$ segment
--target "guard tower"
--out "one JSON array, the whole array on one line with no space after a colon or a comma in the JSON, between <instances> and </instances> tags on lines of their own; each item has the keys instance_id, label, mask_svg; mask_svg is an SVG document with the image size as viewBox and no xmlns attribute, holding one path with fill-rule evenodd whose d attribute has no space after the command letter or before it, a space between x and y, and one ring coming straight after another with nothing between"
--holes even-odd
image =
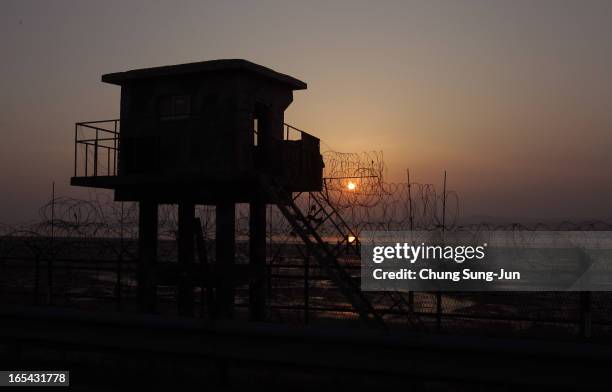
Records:
<instances>
[{"instance_id":1,"label":"guard tower","mask_svg":"<svg viewBox=\"0 0 612 392\"><path fill-rule=\"evenodd\" d=\"M116 201L135 201L139 203L139 301L143 311L155 311L156 284L164 279L163 272L156 263L158 204L178 204L178 268L177 279L179 314L187 316L194 314L194 285L204 284L199 277L204 272L194 264L195 204L216 205L216 267L204 278L209 290L214 291L214 308L219 317L232 317L236 266L234 261L235 245L235 203L250 203L250 263L247 280L250 286L250 316L256 320L264 318L265 294L266 204L280 202L264 188L271 182L285 194L321 190L323 162L319 149L319 139L284 123L284 112L293 100L293 91L306 89L306 84L299 80L245 60L233 59L209 61L134 70L103 75L101 81L121 86L120 119L75 124L75 165L71 185L113 189Z\"/></svg>"}]
</instances>

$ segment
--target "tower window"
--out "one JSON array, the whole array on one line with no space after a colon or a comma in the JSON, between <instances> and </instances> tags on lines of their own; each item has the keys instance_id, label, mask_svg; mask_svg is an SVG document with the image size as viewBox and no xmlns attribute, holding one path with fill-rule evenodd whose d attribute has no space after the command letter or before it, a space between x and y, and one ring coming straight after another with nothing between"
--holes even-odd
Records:
<instances>
[{"instance_id":1,"label":"tower window","mask_svg":"<svg viewBox=\"0 0 612 392\"><path fill-rule=\"evenodd\" d=\"M159 98L159 116L161 120L175 120L188 118L191 114L191 97L188 95L170 95Z\"/></svg>"},{"instance_id":2,"label":"tower window","mask_svg":"<svg viewBox=\"0 0 612 392\"><path fill-rule=\"evenodd\" d=\"M254 118L253 121L253 137L254 135L253 145L256 146L258 145L259 127L259 122L257 118Z\"/></svg>"}]
</instances>

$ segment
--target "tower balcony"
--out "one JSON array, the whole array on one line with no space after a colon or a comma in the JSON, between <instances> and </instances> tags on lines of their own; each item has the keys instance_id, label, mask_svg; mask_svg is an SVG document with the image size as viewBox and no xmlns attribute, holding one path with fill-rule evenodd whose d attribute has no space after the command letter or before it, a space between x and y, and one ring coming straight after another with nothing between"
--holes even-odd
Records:
<instances>
[{"instance_id":1,"label":"tower balcony","mask_svg":"<svg viewBox=\"0 0 612 392\"><path fill-rule=\"evenodd\" d=\"M282 139L273 141L267 148L257 144L239 156L214 156L215 152L204 152L204 158L197 161L177 164L172 160L181 155L176 151L170 151L164 143L164 135L153 135L145 137L130 137L121 134L121 119L75 123L74 174L71 180L71 185L100 188L114 189L117 201L135 199L144 192L154 192L160 199L172 202L179 197L176 193L192 193L203 202L223 197L230 197L238 201L251 197L249 190L253 188L261 174L271 175L289 192L316 191L321 190L323 165L319 139L302 130L284 123ZM239 170L231 169L234 162L239 160L247 163ZM213 158L210 165L206 161L208 154Z\"/></svg>"},{"instance_id":2,"label":"tower balcony","mask_svg":"<svg viewBox=\"0 0 612 392\"><path fill-rule=\"evenodd\" d=\"M111 120L105 120L85 122L80 122L75 124L74 144L74 171L73 178L83 178L112 177L117 176L118 170L118 160L120 125L120 119L113 119Z\"/></svg>"}]
</instances>

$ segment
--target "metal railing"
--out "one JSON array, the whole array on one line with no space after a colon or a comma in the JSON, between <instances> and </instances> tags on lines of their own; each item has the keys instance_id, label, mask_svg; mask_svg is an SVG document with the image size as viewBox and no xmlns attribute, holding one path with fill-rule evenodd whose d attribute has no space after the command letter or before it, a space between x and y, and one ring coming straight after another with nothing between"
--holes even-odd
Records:
<instances>
[{"instance_id":1,"label":"metal railing","mask_svg":"<svg viewBox=\"0 0 612 392\"><path fill-rule=\"evenodd\" d=\"M117 175L117 154L119 147L120 119L115 119L111 120L105 120L75 123L74 171L74 176L94 177L99 176L113 176Z\"/></svg>"},{"instance_id":2,"label":"metal railing","mask_svg":"<svg viewBox=\"0 0 612 392\"><path fill-rule=\"evenodd\" d=\"M286 123L283 123L284 129L284 140L288 141L292 140L294 141L298 140L302 140L304 135L311 138L318 139L307 132L291 125Z\"/></svg>"},{"instance_id":3,"label":"metal railing","mask_svg":"<svg viewBox=\"0 0 612 392\"><path fill-rule=\"evenodd\" d=\"M101 176L113 176L117 175L117 157L119 149L120 118L111 120L106 120L83 122L79 122L75 124L74 169L74 176L94 177ZM289 124L284 123L283 140L288 141L301 141L317 144L319 139L304 131Z\"/></svg>"}]
</instances>

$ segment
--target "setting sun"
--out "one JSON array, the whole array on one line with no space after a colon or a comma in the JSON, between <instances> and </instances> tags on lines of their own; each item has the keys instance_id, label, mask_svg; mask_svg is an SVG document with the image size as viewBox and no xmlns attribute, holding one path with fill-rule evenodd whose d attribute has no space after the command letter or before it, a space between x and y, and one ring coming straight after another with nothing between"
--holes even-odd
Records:
<instances>
[{"instance_id":1,"label":"setting sun","mask_svg":"<svg viewBox=\"0 0 612 392\"><path fill-rule=\"evenodd\" d=\"M350 181L349 181L347 185L347 189L350 191L352 191L356 189L356 184L354 182Z\"/></svg>"}]
</instances>

